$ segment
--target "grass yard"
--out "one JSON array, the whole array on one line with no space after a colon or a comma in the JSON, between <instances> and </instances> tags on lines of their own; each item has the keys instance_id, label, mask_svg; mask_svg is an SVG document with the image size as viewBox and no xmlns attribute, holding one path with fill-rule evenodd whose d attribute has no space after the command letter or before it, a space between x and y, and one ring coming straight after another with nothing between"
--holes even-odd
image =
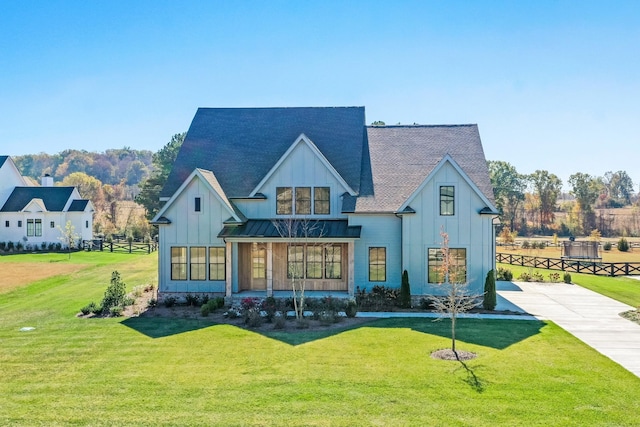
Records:
<instances>
[{"instance_id":1,"label":"grass yard","mask_svg":"<svg viewBox=\"0 0 640 427\"><path fill-rule=\"evenodd\" d=\"M478 358L464 364L432 359L429 352L450 345L448 322L414 319L377 320L349 330L288 333L275 332L259 333L202 319L131 318L79 319L74 314L90 300L100 301L113 270L118 270L130 289L137 284L155 283L156 255L145 255L74 253L70 262L86 265L78 271L33 282L0 296L0 425L206 425L351 426L390 425L443 426L466 425L580 426L584 425L627 426L640 425L640 379L549 322L462 319L458 328L459 349L477 352ZM0 258L0 263L34 262L18 256ZM37 328L29 333L19 331L25 325Z\"/></svg>"}]
</instances>

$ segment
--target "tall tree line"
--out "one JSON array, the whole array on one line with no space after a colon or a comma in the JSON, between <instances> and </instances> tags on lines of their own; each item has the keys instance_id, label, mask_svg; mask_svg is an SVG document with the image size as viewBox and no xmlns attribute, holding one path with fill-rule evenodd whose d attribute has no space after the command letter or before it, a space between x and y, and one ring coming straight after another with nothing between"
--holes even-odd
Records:
<instances>
[{"instance_id":1,"label":"tall tree line","mask_svg":"<svg viewBox=\"0 0 640 427\"><path fill-rule=\"evenodd\" d=\"M607 227L603 212L598 215L597 210L630 206L636 199L632 181L626 171L608 172L602 178L579 172L571 175L568 180L570 200L562 206L558 206L558 200L562 193L562 180L556 175L545 170L537 170L531 174L520 174L513 165L504 161L487 161L497 207L500 211L502 227L521 234L535 233L546 234L557 233L563 235L585 235L598 228L606 234L617 230L602 230ZM555 214L562 209L568 212L566 221L558 223Z\"/></svg>"}]
</instances>

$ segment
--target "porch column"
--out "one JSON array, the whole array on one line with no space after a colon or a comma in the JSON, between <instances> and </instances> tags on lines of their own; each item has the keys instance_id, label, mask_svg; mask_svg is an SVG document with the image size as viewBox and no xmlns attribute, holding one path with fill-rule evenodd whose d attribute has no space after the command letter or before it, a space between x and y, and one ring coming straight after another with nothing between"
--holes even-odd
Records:
<instances>
[{"instance_id":1,"label":"porch column","mask_svg":"<svg viewBox=\"0 0 640 427\"><path fill-rule=\"evenodd\" d=\"M232 242L226 242L226 247L225 252L226 256L225 263L225 297L231 297L232 293Z\"/></svg>"},{"instance_id":2,"label":"porch column","mask_svg":"<svg viewBox=\"0 0 640 427\"><path fill-rule=\"evenodd\" d=\"M273 294L273 242L267 242L266 249L266 288L267 296L272 296Z\"/></svg>"},{"instance_id":3,"label":"porch column","mask_svg":"<svg viewBox=\"0 0 640 427\"><path fill-rule=\"evenodd\" d=\"M355 273L354 262L354 241L350 241L347 243L348 263L348 293L350 297L354 296Z\"/></svg>"}]
</instances>

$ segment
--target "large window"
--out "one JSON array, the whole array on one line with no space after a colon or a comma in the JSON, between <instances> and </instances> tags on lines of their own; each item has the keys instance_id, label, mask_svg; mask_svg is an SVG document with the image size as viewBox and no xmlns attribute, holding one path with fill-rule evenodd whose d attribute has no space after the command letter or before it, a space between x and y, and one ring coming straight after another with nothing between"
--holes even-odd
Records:
<instances>
[{"instance_id":1,"label":"large window","mask_svg":"<svg viewBox=\"0 0 640 427\"><path fill-rule=\"evenodd\" d=\"M342 275L341 274L342 261L341 252L341 246L333 245L325 248L325 278L330 279L341 279Z\"/></svg>"},{"instance_id":2,"label":"large window","mask_svg":"<svg viewBox=\"0 0 640 427\"><path fill-rule=\"evenodd\" d=\"M440 215L446 216L450 216L454 215L454 186L440 186Z\"/></svg>"},{"instance_id":3,"label":"large window","mask_svg":"<svg viewBox=\"0 0 640 427\"><path fill-rule=\"evenodd\" d=\"M293 207L292 203L293 199L293 191L292 187L277 187L276 192L276 214L281 215L289 215L293 213Z\"/></svg>"},{"instance_id":4,"label":"large window","mask_svg":"<svg viewBox=\"0 0 640 427\"><path fill-rule=\"evenodd\" d=\"M226 266L225 247L209 247L209 280L226 280Z\"/></svg>"},{"instance_id":5,"label":"large window","mask_svg":"<svg viewBox=\"0 0 640 427\"><path fill-rule=\"evenodd\" d=\"M206 247L190 247L190 280L206 280Z\"/></svg>"},{"instance_id":6,"label":"large window","mask_svg":"<svg viewBox=\"0 0 640 427\"><path fill-rule=\"evenodd\" d=\"M330 187L314 187L314 214L323 215L330 214Z\"/></svg>"},{"instance_id":7,"label":"large window","mask_svg":"<svg viewBox=\"0 0 640 427\"><path fill-rule=\"evenodd\" d=\"M386 281L386 247L369 247L369 281L378 282L382 282Z\"/></svg>"},{"instance_id":8,"label":"large window","mask_svg":"<svg viewBox=\"0 0 640 427\"><path fill-rule=\"evenodd\" d=\"M445 265L445 261L443 251L437 248L430 248L428 251L428 283L466 283L466 269L467 265L466 254L466 249L462 248L449 248L449 265L448 272ZM444 276L448 274L448 278Z\"/></svg>"},{"instance_id":9,"label":"large window","mask_svg":"<svg viewBox=\"0 0 640 427\"><path fill-rule=\"evenodd\" d=\"M34 220L32 219L27 219L27 236L34 236Z\"/></svg>"},{"instance_id":10,"label":"large window","mask_svg":"<svg viewBox=\"0 0 640 427\"><path fill-rule=\"evenodd\" d=\"M330 214L330 187L313 187L313 199L311 193L312 187L276 187L276 214L281 215L309 215L312 213L318 215L326 215Z\"/></svg>"},{"instance_id":11,"label":"large window","mask_svg":"<svg viewBox=\"0 0 640 427\"><path fill-rule=\"evenodd\" d=\"M187 280L187 247L171 247L171 280Z\"/></svg>"},{"instance_id":12,"label":"large window","mask_svg":"<svg viewBox=\"0 0 640 427\"><path fill-rule=\"evenodd\" d=\"M35 219L35 236L42 236L42 220L40 219Z\"/></svg>"},{"instance_id":13,"label":"large window","mask_svg":"<svg viewBox=\"0 0 640 427\"><path fill-rule=\"evenodd\" d=\"M287 248L287 279L299 279L303 278L312 279L342 279L342 245L292 245Z\"/></svg>"},{"instance_id":14,"label":"large window","mask_svg":"<svg viewBox=\"0 0 640 427\"><path fill-rule=\"evenodd\" d=\"M252 279L266 279L266 250L264 247L258 246L255 243L252 248Z\"/></svg>"}]
</instances>

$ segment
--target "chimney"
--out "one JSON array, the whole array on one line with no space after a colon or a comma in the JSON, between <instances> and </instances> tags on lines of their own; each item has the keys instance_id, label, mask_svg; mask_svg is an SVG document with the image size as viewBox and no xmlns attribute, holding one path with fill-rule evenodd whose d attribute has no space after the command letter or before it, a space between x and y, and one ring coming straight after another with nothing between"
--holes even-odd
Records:
<instances>
[{"instance_id":1,"label":"chimney","mask_svg":"<svg viewBox=\"0 0 640 427\"><path fill-rule=\"evenodd\" d=\"M41 186L46 187L53 187L53 176L52 178L49 174L45 174L41 179Z\"/></svg>"}]
</instances>

